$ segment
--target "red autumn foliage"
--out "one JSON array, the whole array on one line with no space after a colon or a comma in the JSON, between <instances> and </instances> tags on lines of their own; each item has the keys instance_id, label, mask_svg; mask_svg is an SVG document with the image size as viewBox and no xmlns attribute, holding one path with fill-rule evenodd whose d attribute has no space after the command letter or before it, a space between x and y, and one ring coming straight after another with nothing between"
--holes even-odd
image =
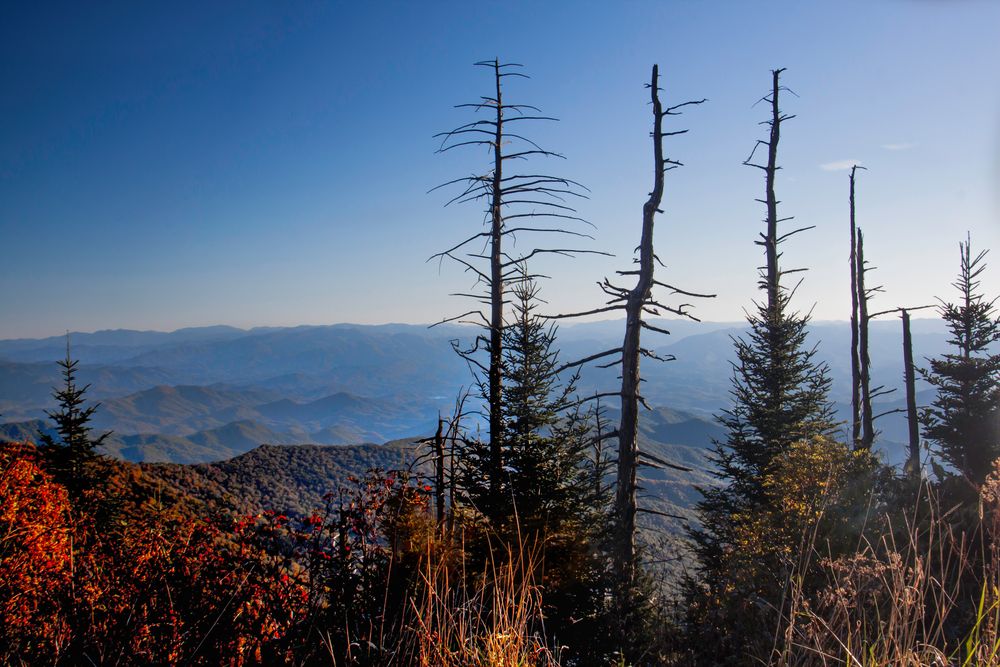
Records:
<instances>
[{"instance_id":1,"label":"red autumn foliage","mask_svg":"<svg viewBox=\"0 0 1000 667\"><path fill-rule=\"evenodd\" d=\"M158 512L131 504L135 499L89 499L88 508L102 504L113 509L103 518L71 508L65 491L42 468L34 446L23 443L0 443L0 664L279 664L289 658L294 638L291 630L303 621L308 593L289 569L290 563L263 550L256 521L222 530L219 524L181 513Z\"/></svg>"},{"instance_id":2,"label":"red autumn foliage","mask_svg":"<svg viewBox=\"0 0 1000 667\"><path fill-rule=\"evenodd\" d=\"M59 614L58 598L70 583L71 547L69 524L69 504L66 489L52 481L52 477L41 469L33 446L22 443L1 443L0 448L0 646L8 646L16 636L21 639L23 655L31 657L39 647L64 643L66 631Z\"/></svg>"}]
</instances>

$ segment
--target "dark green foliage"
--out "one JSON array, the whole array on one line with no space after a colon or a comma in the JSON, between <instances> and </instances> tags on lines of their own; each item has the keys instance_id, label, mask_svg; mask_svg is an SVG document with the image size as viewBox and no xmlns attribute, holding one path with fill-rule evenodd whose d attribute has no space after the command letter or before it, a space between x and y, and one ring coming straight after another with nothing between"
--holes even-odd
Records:
<instances>
[{"instance_id":1,"label":"dark green foliage","mask_svg":"<svg viewBox=\"0 0 1000 667\"><path fill-rule=\"evenodd\" d=\"M608 582L604 556L600 550L606 521L607 487L594 479L608 466L604 457L594 461L591 418L578 408L575 376L564 383L558 378L558 351L554 348L555 328L537 314L538 288L531 280L523 280L513 288L513 322L504 328L502 413L503 417L502 481L494 503L486 471L489 463L489 445L473 441L465 444L460 459L460 483L463 499L489 520L490 532L498 537L503 549L516 544L518 548L541 549L543 598L546 617L543 634L571 647L574 659L600 660L598 639L607 625L602 606ZM471 550L494 552L499 545L471 545Z\"/></svg>"},{"instance_id":2,"label":"dark green foliage","mask_svg":"<svg viewBox=\"0 0 1000 667\"><path fill-rule=\"evenodd\" d=\"M59 406L55 412L45 411L53 423L58 439L45 432L39 436L49 469L57 481L65 485L72 498L78 499L83 492L94 487L101 475L102 466L98 464L97 450L111 433L104 433L96 437L91 436L92 429L89 425L100 404L87 405L85 395L90 385L78 386L76 379L78 361L71 359L68 343L66 359L57 362L61 369L64 381L63 387L52 393Z\"/></svg>"},{"instance_id":3,"label":"dark green foliage","mask_svg":"<svg viewBox=\"0 0 1000 667\"><path fill-rule=\"evenodd\" d=\"M566 522L586 515L593 507L592 490L589 486L586 465L590 444L589 424L579 410L572 407L575 402L576 376L561 386L555 373L558 363L558 351L553 348L555 328L541 320L535 312L537 289L530 281L515 288L515 323L506 329L503 369L508 385L503 397L504 430L507 449L506 465L509 471L509 495L519 516L557 530Z\"/></svg>"},{"instance_id":4,"label":"dark green foliage","mask_svg":"<svg viewBox=\"0 0 1000 667\"><path fill-rule=\"evenodd\" d=\"M751 649L749 642L766 639L776 626L776 613L789 564L782 561L776 551L764 569L774 577L754 582L752 591L733 586L740 569L733 561L733 552L741 548L737 536L750 516L776 516L764 483L777 457L788 451L795 442L831 432L834 426L827 396L830 384L826 366L814 361L815 348L805 347L808 317L787 313L788 295L781 291L775 311L761 304L756 315L749 317L750 331L746 339L734 340L737 358L733 378L733 406L718 419L728 432L725 442L717 442L713 457L720 486L702 489L703 498L696 507L702 527L690 530L697 561L698 580L689 581L688 594L695 616L689 620L701 639L693 644L708 647L719 657L727 652L714 643L724 635L732 635L733 664L739 664Z\"/></svg>"},{"instance_id":5,"label":"dark green foliage","mask_svg":"<svg viewBox=\"0 0 1000 667\"><path fill-rule=\"evenodd\" d=\"M592 440L589 419L575 407L575 376L563 385L558 378L558 351L554 348L555 330L536 314L537 288L531 281L515 286L514 321L504 329L503 377L506 383L502 397L504 447L502 451L503 475L500 495L492 501L488 480L484 474L489 455L489 444L474 442L465 443L460 460L461 487L465 501L491 520L495 528L500 528L516 514L521 526L535 531L558 530L569 520L578 520L594 507L594 488L588 466Z\"/></svg>"},{"instance_id":6,"label":"dark green foliage","mask_svg":"<svg viewBox=\"0 0 1000 667\"><path fill-rule=\"evenodd\" d=\"M747 535L759 533L764 542L789 529L766 484L778 463L799 442L830 433L834 427L828 395L830 384L827 366L815 360L816 349L806 346L808 317L789 310L792 291L782 284L779 244L803 228L779 235L779 223L792 219L779 217L775 183L778 168L777 155L782 123L792 117L779 109L780 69L772 71L772 89L764 99L771 107L768 139L759 141L745 163L764 171L765 179L766 232L760 235L766 261L761 270L759 285L767 297L748 318L750 329L747 339L734 339L736 359L732 381L733 406L718 418L728 432L724 442L717 442L713 458L720 486L702 490L703 498L696 508L702 525L689 531L697 558L696 577L688 580L687 596L692 651L709 651L716 664L745 664L754 658L765 658L782 609L791 565L781 552L781 544L765 545L753 560L762 576L747 579L741 553L747 548ZM753 163L757 147L767 147L767 164Z\"/></svg>"},{"instance_id":7,"label":"dark green foliage","mask_svg":"<svg viewBox=\"0 0 1000 667\"><path fill-rule=\"evenodd\" d=\"M714 498L729 510L751 508L763 501L762 480L775 456L788 450L792 443L833 429L831 406L827 398L830 385L827 367L814 359L816 349L806 347L808 317L787 313L788 295L782 292L775 313L761 305L756 315L748 318L750 329L747 339L736 339L734 343L737 361L734 367L732 395L734 404L718 419L728 432L726 442L715 445L715 461L719 469L718 477L729 485L707 493L703 506L711 506Z\"/></svg>"},{"instance_id":8,"label":"dark green foliage","mask_svg":"<svg viewBox=\"0 0 1000 667\"><path fill-rule=\"evenodd\" d=\"M933 444L935 451L962 476L977 486L982 484L990 470L991 463L1000 455L1000 353L990 353L990 346L1000 340L1000 317L996 317L996 299L987 302L977 291L980 284L978 279L985 269L984 259L988 251L984 251L973 257L970 239L960 245L961 265L959 277L952 285L962 294L959 304L944 302L940 310L951 335L949 342L957 351L930 361L930 370L921 370L922 377L937 389L935 401L922 415L926 436Z\"/></svg>"},{"instance_id":9,"label":"dark green foliage","mask_svg":"<svg viewBox=\"0 0 1000 667\"><path fill-rule=\"evenodd\" d=\"M293 446L264 445L242 455L225 461L192 465L157 463L140 465L143 474L181 492L216 511L226 510L241 514L251 514L270 509L293 518L306 516L324 504L323 495L347 485L350 477L362 478L369 469L406 469L412 466L415 458L413 445L409 442L395 442L382 445L330 446L303 445Z\"/></svg>"}]
</instances>

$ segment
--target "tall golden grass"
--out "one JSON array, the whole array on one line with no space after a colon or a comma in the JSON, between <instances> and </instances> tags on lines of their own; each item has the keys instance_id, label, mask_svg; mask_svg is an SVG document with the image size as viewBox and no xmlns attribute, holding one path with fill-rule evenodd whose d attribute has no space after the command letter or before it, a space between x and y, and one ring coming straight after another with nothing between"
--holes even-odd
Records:
<instances>
[{"instance_id":1,"label":"tall golden grass","mask_svg":"<svg viewBox=\"0 0 1000 667\"><path fill-rule=\"evenodd\" d=\"M465 548L457 549L459 562L454 563L440 553L429 549L422 568L419 594L411 600L415 663L426 667L558 667L558 656L546 644L544 633L539 631L544 625L541 591L536 578L541 570L543 550L540 544L529 541L519 534L516 542L491 549L488 562L481 572L469 573L466 569Z\"/></svg>"},{"instance_id":2,"label":"tall golden grass","mask_svg":"<svg viewBox=\"0 0 1000 667\"><path fill-rule=\"evenodd\" d=\"M860 542L857 552L834 559L821 556L815 549L803 559L790 583L790 603L771 663L783 667L887 667L950 666L972 667L1000 665L1000 464L979 492L978 522L962 522L953 520L960 507L942 508L933 487L922 482L913 510L902 518L900 527L888 524L878 539ZM827 579L815 595L802 595L802 581L814 561Z\"/></svg>"}]
</instances>

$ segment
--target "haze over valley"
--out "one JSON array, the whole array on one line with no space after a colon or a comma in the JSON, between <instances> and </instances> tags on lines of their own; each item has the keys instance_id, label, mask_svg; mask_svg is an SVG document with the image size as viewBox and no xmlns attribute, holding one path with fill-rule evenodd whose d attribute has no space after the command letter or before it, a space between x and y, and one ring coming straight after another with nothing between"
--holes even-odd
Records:
<instances>
[{"instance_id":1,"label":"haze over valley","mask_svg":"<svg viewBox=\"0 0 1000 667\"><path fill-rule=\"evenodd\" d=\"M120 330L70 334L72 356L80 359L80 381L91 384L89 395L102 404L93 421L95 429L113 431L106 451L129 461L189 463L224 460L264 444L351 445L430 436L436 427L438 414L450 415L459 387L469 388L473 377L463 360L453 351L451 342L468 334L462 326L382 325L336 325L242 330L224 326L177 330L171 333ZM728 406L733 336L745 331L741 324L666 320L660 323L673 335L653 337L658 355L676 357L672 362L644 364L645 394L654 411L643 415L648 437L664 446L679 445L704 450L718 432L712 416ZM0 341L0 429L9 436L32 438L46 427L45 410L53 408L52 391L60 379L56 361L66 356L66 336ZM848 400L849 367L842 352L850 344L847 323L817 322L810 327L821 358L829 364L834 383L832 397L841 409ZM872 323L871 347L873 380L890 388L903 386L898 320ZM602 321L561 326L557 333L561 359L571 361L611 346L619 335L620 321ZM946 334L939 320L914 320L914 347L917 360L944 352ZM899 457L892 445L905 441L905 422L896 414L879 421L892 460ZM615 372L588 368L579 383L581 396L612 386ZM671 422L688 421L685 429L662 428L664 409L672 415ZM887 411L902 401L900 388L883 401Z\"/></svg>"}]
</instances>

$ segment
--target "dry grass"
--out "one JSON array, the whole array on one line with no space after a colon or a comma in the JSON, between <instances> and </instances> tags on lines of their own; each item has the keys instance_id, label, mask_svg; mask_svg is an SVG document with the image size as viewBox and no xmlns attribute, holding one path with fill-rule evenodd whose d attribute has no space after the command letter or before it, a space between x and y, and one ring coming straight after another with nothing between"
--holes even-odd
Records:
<instances>
[{"instance_id":1,"label":"dry grass","mask_svg":"<svg viewBox=\"0 0 1000 667\"><path fill-rule=\"evenodd\" d=\"M463 558L457 565L429 550L422 570L420 594L412 603L416 663L424 667L522 667L533 666L558 667L557 657L546 646L544 637L536 633L535 628L542 627L541 593L535 578L540 569L541 549L522 540L518 543L495 550L484 570L470 578Z\"/></svg>"},{"instance_id":2,"label":"dry grass","mask_svg":"<svg viewBox=\"0 0 1000 667\"><path fill-rule=\"evenodd\" d=\"M903 520L902 530L896 532L891 525L877 542L863 542L856 553L834 559L820 558L817 564L828 580L816 595L801 595L801 581L810 564L807 559L793 578L790 610L786 613L784 637L770 663L784 667L912 667L933 665L970 667L1000 665L1000 555L997 542L1000 532L1000 466L980 492L979 524L964 532L957 530L947 511L943 513L932 490L923 485L917 510Z\"/></svg>"}]
</instances>

